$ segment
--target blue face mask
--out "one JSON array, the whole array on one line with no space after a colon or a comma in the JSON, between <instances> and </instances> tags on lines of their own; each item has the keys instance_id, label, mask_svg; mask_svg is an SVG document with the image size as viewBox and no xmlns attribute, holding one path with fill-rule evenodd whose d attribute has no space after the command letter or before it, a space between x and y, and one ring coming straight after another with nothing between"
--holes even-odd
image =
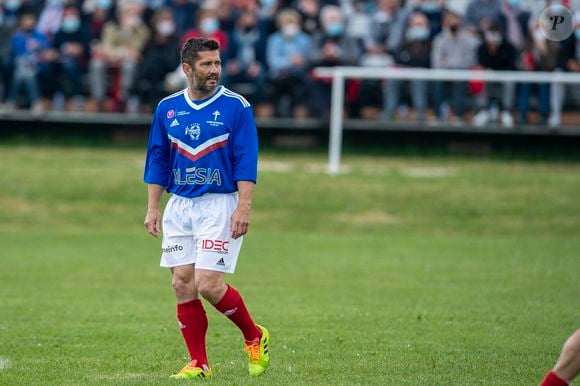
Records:
<instances>
[{"instance_id":1,"label":"blue face mask","mask_svg":"<svg viewBox=\"0 0 580 386\"><path fill-rule=\"evenodd\" d=\"M575 32L575 36L577 40L580 40L580 29L576 29Z\"/></svg>"},{"instance_id":2,"label":"blue face mask","mask_svg":"<svg viewBox=\"0 0 580 386\"><path fill-rule=\"evenodd\" d=\"M200 27L201 31L205 34L212 34L219 30L220 25L218 20L214 18L207 18L201 21Z\"/></svg>"},{"instance_id":3,"label":"blue face mask","mask_svg":"<svg viewBox=\"0 0 580 386\"><path fill-rule=\"evenodd\" d=\"M342 35L344 31L344 27L342 23L338 22L332 22L326 26L325 30L328 35L332 37L336 37Z\"/></svg>"},{"instance_id":4,"label":"blue face mask","mask_svg":"<svg viewBox=\"0 0 580 386\"><path fill-rule=\"evenodd\" d=\"M431 1L427 2L422 3L420 7L422 11L426 12L427 13L433 13L441 10L441 6L438 3Z\"/></svg>"},{"instance_id":5,"label":"blue face mask","mask_svg":"<svg viewBox=\"0 0 580 386\"><path fill-rule=\"evenodd\" d=\"M429 37L430 32L428 28L424 27L413 27L408 30L406 35L409 40L414 41L423 41L428 39Z\"/></svg>"},{"instance_id":6,"label":"blue face mask","mask_svg":"<svg viewBox=\"0 0 580 386\"><path fill-rule=\"evenodd\" d=\"M268 7L273 6L276 0L260 0L260 4L264 7Z\"/></svg>"},{"instance_id":7,"label":"blue face mask","mask_svg":"<svg viewBox=\"0 0 580 386\"><path fill-rule=\"evenodd\" d=\"M11 11L15 11L19 9L21 5L21 1L19 0L7 0L4 2L4 6L7 10Z\"/></svg>"},{"instance_id":8,"label":"blue face mask","mask_svg":"<svg viewBox=\"0 0 580 386\"><path fill-rule=\"evenodd\" d=\"M508 4L512 7L519 7L521 4L521 0L508 0Z\"/></svg>"},{"instance_id":9,"label":"blue face mask","mask_svg":"<svg viewBox=\"0 0 580 386\"><path fill-rule=\"evenodd\" d=\"M98 0L97 3L97 8L102 9L108 9L110 8L112 4L112 0Z\"/></svg>"},{"instance_id":10,"label":"blue face mask","mask_svg":"<svg viewBox=\"0 0 580 386\"><path fill-rule=\"evenodd\" d=\"M80 27L80 19L77 17L68 17L63 19L62 25L61 27L64 32L71 33L78 31Z\"/></svg>"}]
</instances>

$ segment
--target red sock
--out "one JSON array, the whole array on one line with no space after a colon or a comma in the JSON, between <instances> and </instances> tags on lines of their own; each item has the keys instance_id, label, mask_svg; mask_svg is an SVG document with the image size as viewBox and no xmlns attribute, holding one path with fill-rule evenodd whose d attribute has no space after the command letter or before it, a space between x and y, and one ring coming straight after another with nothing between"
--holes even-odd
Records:
<instances>
[{"instance_id":1,"label":"red sock","mask_svg":"<svg viewBox=\"0 0 580 386\"><path fill-rule=\"evenodd\" d=\"M249 342L261 337L261 330L255 325L239 292L227 284L228 289L222 299L216 304L214 306L217 310L229 318L232 322L236 324L243 334L245 340Z\"/></svg>"},{"instance_id":2,"label":"red sock","mask_svg":"<svg viewBox=\"0 0 580 386\"><path fill-rule=\"evenodd\" d=\"M208 320L201 300L197 299L189 302L177 305L177 317L179 321L180 328L192 361L197 361L197 367L201 367L208 364L206 350L205 337L208 326Z\"/></svg>"},{"instance_id":3,"label":"red sock","mask_svg":"<svg viewBox=\"0 0 580 386\"><path fill-rule=\"evenodd\" d=\"M552 371L550 371L543 380L540 385L541 386L568 386L569 382L563 379L558 376Z\"/></svg>"}]
</instances>

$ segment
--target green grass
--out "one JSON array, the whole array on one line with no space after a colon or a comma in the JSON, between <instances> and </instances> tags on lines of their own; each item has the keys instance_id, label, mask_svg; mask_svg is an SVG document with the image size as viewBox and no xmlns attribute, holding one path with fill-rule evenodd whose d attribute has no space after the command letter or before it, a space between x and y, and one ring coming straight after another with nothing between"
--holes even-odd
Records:
<instances>
[{"instance_id":1,"label":"green grass","mask_svg":"<svg viewBox=\"0 0 580 386\"><path fill-rule=\"evenodd\" d=\"M272 367L258 380L248 378L240 333L229 322L209 306L208 351L217 376L207 384L240 384L515 385L534 385L553 364L566 337L580 325L580 280L580 164L437 158L346 156L349 173L334 178L323 174L324 154L277 154L270 151L262 156L263 169L256 192L251 231L246 239L236 274L230 280L243 294L256 320L268 327L272 335ZM160 241L147 236L142 225L145 207L145 187L141 180L144 150L0 146L0 385L168 384L167 376L184 365L186 352L178 330L169 273L158 267Z\"/></svg>"}]
</instances>

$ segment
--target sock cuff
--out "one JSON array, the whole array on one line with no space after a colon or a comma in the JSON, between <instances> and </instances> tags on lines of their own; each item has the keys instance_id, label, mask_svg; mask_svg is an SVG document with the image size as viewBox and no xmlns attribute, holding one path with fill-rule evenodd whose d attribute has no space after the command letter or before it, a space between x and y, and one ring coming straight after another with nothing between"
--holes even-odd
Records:
<instances>
[{"instance_id":1,"label":"sock cuff","mask_svg":"<svg viewBox=\"0 0 580 386\"><path fill-rule=\"evenodd\" d=\"M184 315L188 315L205 314L205 310L202 303L200 299L196 299L182 304L177 304L177 315L179 316Z\"/></svg>"},{"instance_id":2,"label":"sock cuff","mask_svg":"<svg viewBox=\"0 0 580 386\"><path fill-rule=\"evenodd\" d=\"M547 385L567 386L571 383L569 381L564 379L557 375L554 371L550 371L547 375L542 385L546 384Z\"/></svg>"},{"instance_id":3,"label":"sock cuff","mask_svg":"<svg viewBox=\"0 0 580 386\"><path fill-rule=\"evenodd\" d=\"M222 313L230 309L236 305L240 301L241 297L238 291L227 283L227 289L224 295L220 301L213 306Z\"/></svg>"}]
</instances>

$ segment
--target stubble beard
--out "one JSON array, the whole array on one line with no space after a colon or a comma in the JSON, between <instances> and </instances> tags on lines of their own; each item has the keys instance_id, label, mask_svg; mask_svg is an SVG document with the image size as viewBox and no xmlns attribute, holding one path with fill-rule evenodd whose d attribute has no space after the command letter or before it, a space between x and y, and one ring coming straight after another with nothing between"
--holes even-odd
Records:
<instances>
[{"instance_id":1,"label":"stubble beard","mask_svg":"<svg viewBox=\"0 0 580 386\"><path fill-rule=\"evenodd\" d=\"M208 85L207 82L209 77L199 77L194 74L192 77L191 82L192 87L196 92L200 94L207 95L213 93L217 88L219 84L219 79L220 79L219 75L216 75L216 81L215 85Z\"/></svg>"}]
</instances>

